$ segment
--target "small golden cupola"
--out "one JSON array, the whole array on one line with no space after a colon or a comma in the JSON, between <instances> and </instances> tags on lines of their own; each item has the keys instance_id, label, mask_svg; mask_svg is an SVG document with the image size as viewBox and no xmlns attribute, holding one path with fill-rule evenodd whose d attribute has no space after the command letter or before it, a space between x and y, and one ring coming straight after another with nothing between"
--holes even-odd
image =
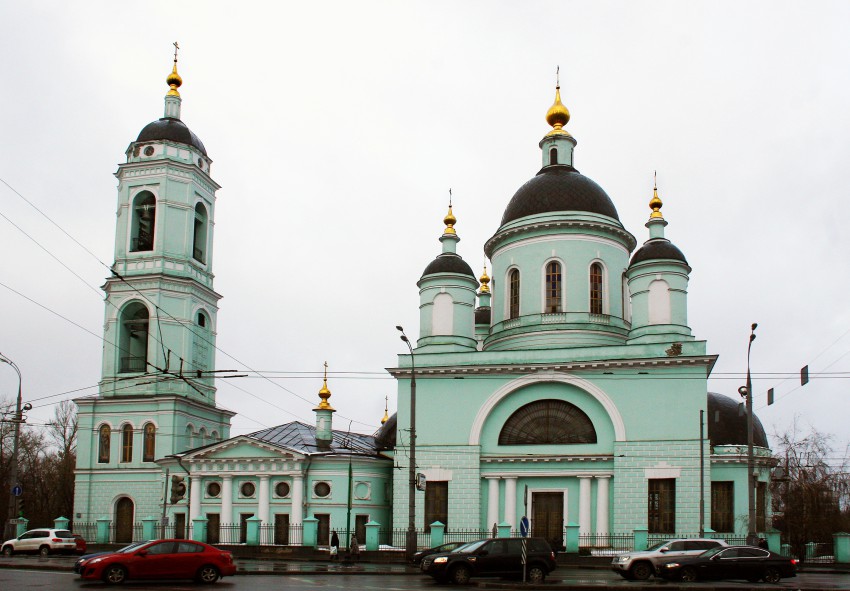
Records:
<instances>
[{"instance_id":1,"label":"small golden cupola","mask_svg":"<svg viewBox=\"0 0 850 591\"><path fill-rule=\"evenodd\" d=\"M546 122L554 128L546 135L549 136L561 134L570 135L567 131L563 129L570 119L570 113L566 106L562 103L560 95L559 66L556 71L556 94L554 103L549 109L546 114Z\"/></svg>"},{"instance_id":2,"label":"small golden cupola","mask_svg":"<svg viewBox=\"0 0 850 591\"><path fill-rule=\"evenodd\" d=\"M315 410L327 410L334 411L330 404L328 400L331 396L331 392L327 385L327 373L328 365L326 361L324 364L324 370L323 385L318 394L321 400L318 406Z\"/></svg>"},{"instance_id":3,"label":"small golden cupola","mask_svg":"<svg viewBox=\"0 0 850 591\"><path fill-rule=\"evenodd\" d=\"M177 42L174 42L175 51L174 52L173 68L171 73L167 76L166 82L170 89L167 94L170 96L180 96L178 89L182 84L182 79L177 71L177 53L179 46Z\"/></svg>"},{"instance_id":4,"label":"small golden cupola","mask_svg":"<svg viewBox=\"0 0 850 591\"><path fill-rule=\"evenodd\" d=\"M650 216L650 219L658 218L663 219L663 215L660 211L663 205L662 200L658 197L657 180L657 172L654 176L654 181L653 196L649 203L649 207L651 208L652 212Z\"/></svg>"},{"instance_id":5,"label":"small golden cupola","mask_svg":"<svg viewBox=\"0 0 850 591\"><path fill-rule=\"evenodd\" d=\"M388 410L388 396L385 396L385 412L380 422L383 426L389 419Z\"/></svg>"},{"instance_id":6,"label":"small golden cupola","mask_svg":"<svg viewBox=\"0 0 850 591\"><path fill-rule=\"evenodd\" d=\"M448 212L443 221L446 227L443 234L456 234L454 226L457 222L457 220L453 213L452 208L452 193L450 188L449 193L450 197L449 202Z\"/></svg>"},{"instance_id":7,"label":"small golden cupola","mask_svg":"<svg viewBox=\"0 0 850 591\"><path fill-rule=\"evenodd\" d=\"M490 293L489 284L491 280L487 273L487 268L485 263L482 274L479 279L480 283L480 288L479 293Z\"/></svg>"}]
</instances>

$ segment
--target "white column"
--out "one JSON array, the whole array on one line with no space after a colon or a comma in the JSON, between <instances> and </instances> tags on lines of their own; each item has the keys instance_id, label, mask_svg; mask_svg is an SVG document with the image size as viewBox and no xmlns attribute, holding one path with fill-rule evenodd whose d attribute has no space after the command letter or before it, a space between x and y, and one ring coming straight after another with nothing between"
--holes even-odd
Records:
<instances>
[{"instance_id":1,"label":"white column","mask_svg":"<svg viewBox=\"0 0 850 591\"><path fill-rule=\"evenodd\" d=\"M596 522L596 535L609 535L609 482L610 476L597 476L597 499Z\"/></svg>"},{"instance_id":2,"label":"white column","mask_svg":"<svg viewBox=\"0 0 850 591\"><path fill-rule=\"evenodd\" d=\"M269 475L260 475L259 478L260 479L258 496L258 511L257 515L262 522L262 524L268 524L270 516L270 493L269 489L270 477Z\"/></svg>"},{"instance_id":3,"label":"white column","mask_svg":"<svg viewBox=\"0 0 850 591\"><path fill-rule=\"evenodd\" d=\"M514 529L516 525L516 521L515 517L516 513L516 497L517 477L505 477L505 499L504 522L509 523Z\"/></svg>"},{"instance_id":4,"label":"white column","mask_svg":"<svg viewBox=\"0 0 850 591\"><path fill-rule=\"evenodd\" d=\"M200 475L190 475L190 508L189 521L191 524L193 519L200 516L201 514L202 484Z\"/></svg>"},{"instance_id":5,"label":"white column","mask_svg":"<svg viewBox=\"0 0 850 591\"><path fill-rule=\"evenodd\" d=\"M234 522L233 513L233 479L231 475L222 475L222 481L221 504L221 509L220 524L231 524Z\"/></svg>"},{"instance_id":6,"label":"white column","mask_svg":"<svg viewBox=\"0 0 850 591\"><path fill-rule=\"evenodd\" d=\"M499 493L499 477L487 477L489 482L488 489L488 499L487 522L485 523L485 527L488 531L492 530L494 524L498 523Z\"/></svg>"},{"instance_id":7,"label":"white column","mask_svg":"<svg viewBox=\"0 0 850 591\"><path fill-rule=\"evenodd\" d=\"M291 489L291 504L290 525L301 525L303 522L303 486L304 488L303 478L300 474L293 477L293 483Z\"/></svg>"},{"instance_id":8,"label":"white column","mask_svg":"<svg viewBox=\"0 0 850 591\"><path fill-rule=\"evenodd\" d=\"M579 508L579 534L587 534L591 533L591 476L579 476L580 485Z\"/></svg>"}]
</instances>

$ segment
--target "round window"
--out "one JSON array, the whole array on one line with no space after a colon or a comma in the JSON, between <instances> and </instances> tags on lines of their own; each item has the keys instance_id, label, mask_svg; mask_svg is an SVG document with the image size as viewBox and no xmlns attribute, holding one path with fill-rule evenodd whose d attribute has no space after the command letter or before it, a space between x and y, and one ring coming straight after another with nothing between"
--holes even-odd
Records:
<instances>
[{"instance_id":1,"label":"round window","mask_svg":"<svg viewBox=\"0 0 850 591\"><path fill-rule=\"evenodd\" d=\"M370 485L365 482L360 482L355 485L354 490L355 498L359 500L364 500L369 498L370 492Z\"/></svg>"},{"instance_id":2,"label":"round window","mask_svg":"<svg viewBox=\"0 0 850 591\"><path fill-rule=\"evenodd\" d=\"M250 482L246 482L241 485L240 490L242 497L253 497L255 492L255 485Z\"/></svg>"},{"instance_id":3,"label":"round window","mask_svg":"<svg viewBox=\"0 0 850 591\"><path fill-rule=\"evenodd\" d=\"M321 498L328 497L330 493L330 485L326 482L319 482L314 485L314 492L316 496Z\"/></svg>"},{"instance_id":4,"label":"round window","mask_svg":"<svg viewBox=\"0 0 850 591\"><path fill-rule=\"evenodd\" d=\"M279 497L285 497L289 496L290 492L290 485L286 482L278 482L275 487L275 494Z\"/></svg>"},{"instance_id":5,"label":"round window","mask_svg":"<svg viewBox=\"0 0 850 591\"><path fill-rule=\"evenodd\" d=\"M221 492L221 485L217 482L212 482L207 485L207 496L210 497L215 498L219 496Z\"/></svg>"},{"instance_id":6,"label":"round window","mask_svg":"<svg viewBox=\"0 0 850 591\"><path fill-rule=\"evenodd\" d=\"M147 146L144 150L144 155L147 156L152 156L154 153L154 148L151 146Z\"/></svg>"}]
</instances>

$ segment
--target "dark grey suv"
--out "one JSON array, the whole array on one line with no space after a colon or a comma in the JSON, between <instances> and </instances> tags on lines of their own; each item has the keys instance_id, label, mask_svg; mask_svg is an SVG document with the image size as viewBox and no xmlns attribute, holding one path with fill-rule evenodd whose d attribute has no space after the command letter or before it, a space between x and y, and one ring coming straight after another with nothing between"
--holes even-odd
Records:
<instances>
[{"instance_id":1,"label":"dark grey suv","mask_svg":"<svg viewBox=\"0 0 850 591\"><path fill-rule=\"evenodd\" d=\"M459 584L465 584L473 577L505 577L522 578L524 569L522 544L524 538L494 538L482 540L463 546L452 552L425 556L421 565L422 572L441 582L450 581ZM556 566L554 553L547 542L541 538L525 538L527 544L525 569L526 579L533 583L541 583Z\"/></svg>"}]
</instances>

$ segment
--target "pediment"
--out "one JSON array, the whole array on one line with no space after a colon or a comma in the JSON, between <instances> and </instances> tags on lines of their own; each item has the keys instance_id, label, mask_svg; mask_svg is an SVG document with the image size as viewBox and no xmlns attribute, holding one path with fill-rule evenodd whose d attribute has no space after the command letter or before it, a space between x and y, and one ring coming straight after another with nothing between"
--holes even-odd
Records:
<instances>
[{"instance_id":1,"label":"pediment","mask_svg":"<svg viewBox=\"0 0 850 591\"><path fill-rule=\"evenodd\" d=\"M183 459L190 461L208 460L240 460L244 461L259 460L301 460L304 456L285 448L245 437L236 437L222 442L187 452Z\"/></svg>"}]
</instances>

